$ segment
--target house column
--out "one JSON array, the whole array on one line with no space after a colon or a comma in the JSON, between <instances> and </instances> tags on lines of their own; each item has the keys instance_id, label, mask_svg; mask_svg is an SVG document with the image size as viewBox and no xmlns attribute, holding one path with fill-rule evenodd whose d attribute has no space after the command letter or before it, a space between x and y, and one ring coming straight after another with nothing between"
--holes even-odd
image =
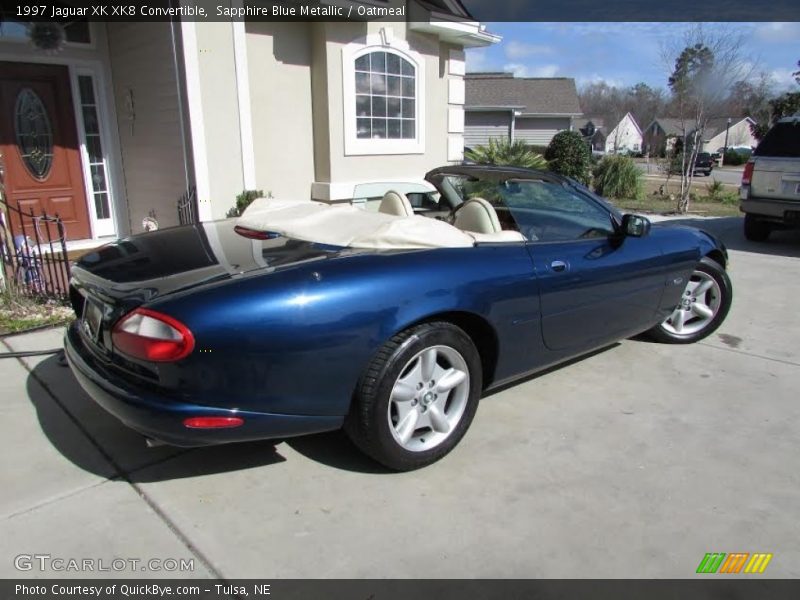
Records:
<instances>
[{"instance_id":1,"label":"house column","mask_svg":"<svg viewBox=\"0 0 800 600\"><path fill-rule=\"evenodd\" d=\"M242 85L236 69L241 67L241 54L238 65L233 27L220 27L219 23L183 21L181 25L187 98L198 205L198 218L202 221L224 218L226 213L235 204L235 198L245 187L245 166L243 162L242 123L240 115L239 90Z\"/></svg>"}]
</instances>

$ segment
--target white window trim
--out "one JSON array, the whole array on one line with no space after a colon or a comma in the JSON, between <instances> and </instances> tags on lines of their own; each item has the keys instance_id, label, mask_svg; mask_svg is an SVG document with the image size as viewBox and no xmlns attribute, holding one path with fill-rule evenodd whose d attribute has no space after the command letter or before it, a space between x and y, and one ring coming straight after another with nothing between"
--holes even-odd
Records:
<instances>
[{"instance_id":1,"label":"white window trim","mask_svg":"<svg viewBox=\"0 0 800 600\"><path fill-rule=\"evenodd\" d=\"M70 72L70 83L72 91L76 127L78 135L88 214L90 219L93 238L116 236L118 232L117 222L116 191L115 178L112 172L111 163L109 155L111 144L108 128L109 120L106 114L106 104L105 89L103 84L102 75L98 70L86 67L71 67ZM97 218L86 137L86 132L82 108L78 79L80 75L90 76L92 80L101 146L103 154L103 164L106 181L106 193L110 212L110 223L101 228Z\"/></svg>"},{"instance_id":2,"label":"white window trim","mask_svg":"<svg viewBox=\"0 0 800 600\"><path fill-rule=\"evenodd\" d=\"M412 50L407 42L393 37L390 29L384 27L379 34L371 34L347 45L342 48L342 65L344 128L344 155L380 155L425 154L425 61L422 55ZM383 51L393 53L412 63L416 70L415 93L416 91L415 106L416 112L415 125L416 139L366 139L357 137L356 118L355 61L359 56L375 51Z\"/></svg>"}]
</instances>

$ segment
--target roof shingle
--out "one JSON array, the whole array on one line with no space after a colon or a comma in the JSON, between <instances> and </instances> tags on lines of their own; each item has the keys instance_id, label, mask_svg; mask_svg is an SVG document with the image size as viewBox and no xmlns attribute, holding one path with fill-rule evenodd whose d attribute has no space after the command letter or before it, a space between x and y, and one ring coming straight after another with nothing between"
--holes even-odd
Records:
<instances>
[{"instance_id":1,"label":"roof shingle","mask_svg":"<svg viewBox=\"0 0 800 600\"><path fill-rule=\"evenodd\" d=\"M574 79L570 78L517 78L508 73L468 73L465 78L466 96L465 109L513 107L519 109L523 114L536 115L581 115L581 111Z\"/></svg>"}]
</instances>

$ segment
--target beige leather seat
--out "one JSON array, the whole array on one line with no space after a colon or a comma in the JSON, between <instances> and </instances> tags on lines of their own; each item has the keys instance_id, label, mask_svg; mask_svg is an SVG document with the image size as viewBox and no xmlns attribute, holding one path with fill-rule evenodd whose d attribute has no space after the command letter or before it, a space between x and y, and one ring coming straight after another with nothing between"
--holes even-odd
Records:
<instances>
[{"instance_id":1,"label":"beige leather seat","mask_svg":"<svg viewBox=\"0 0 800 600\"><path fill-rule=\"evenodd\" d=\"M408 217L414 215L413 207L407 197L402 193L391 190L384 195L379 208L379 212L385 214Z\"/></svg>"},{"instance_id":2,"label":"beige leather seat","mask_svg":"<svg viewBox=\"0 0 800 600\"><path fill-rule=\"evenodd\" d=\"M501 226L496 211L489 202L482 198L477 197L467 200L457 211L453 225L460 230L483 234L493 234L502 231Z\"/></svg>"}]
</instances>

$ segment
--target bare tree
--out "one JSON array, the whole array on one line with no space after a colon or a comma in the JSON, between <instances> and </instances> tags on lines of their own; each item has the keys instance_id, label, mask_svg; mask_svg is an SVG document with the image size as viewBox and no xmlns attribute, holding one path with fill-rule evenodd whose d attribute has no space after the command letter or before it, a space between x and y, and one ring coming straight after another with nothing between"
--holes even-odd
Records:
<instances>
[{"instance_id":1,"label":"bare tree","mask_svg":"<svg viewBox=\"0 0 800 600\"><path fill-rule=\"evenodd\" d=\"M688 212L695 159L702 148L704 133L710 118L721 114L733 83L749 79L754 67L743 58L744 39L742 35L726 29L716 29L712 32L701 25L696 25L685 31L683 35L662 46L662 57L670 72L668 83L672 94L676 115L681 124L680 153L677 158L680 168L681 187L676 210L681 213Z\"/></svg>"}]
</instances>

